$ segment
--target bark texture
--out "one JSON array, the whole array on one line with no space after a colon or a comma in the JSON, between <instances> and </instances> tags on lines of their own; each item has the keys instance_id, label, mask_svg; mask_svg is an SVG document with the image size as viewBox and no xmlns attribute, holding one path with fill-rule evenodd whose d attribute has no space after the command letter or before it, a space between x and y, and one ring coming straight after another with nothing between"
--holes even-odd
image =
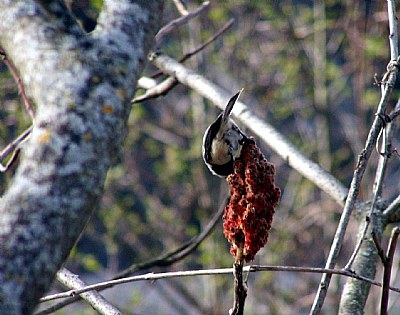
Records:
<instances>
[{"instance_id":1,"label":"bark texture","mask_svg":"<svg viewBox=\"0 0 400 315\"><path fill-rule=\"evenodd\" d=\"M347 280L342 293L339 309L339 314L344 315L359 315L364 314L365 305L369 294L370 286L368 283L351 278L347 278ZM378 260L378 256L375 244L374 243L370 234L369 237L365 239L353 264L355 273L371 279L375 279L376 267ZM386 224L385 220L381 217L380 213L376 213L371 228L373 228L379 240L381 240L382 234ZM359 233L359 238L363 229L363 224L360 224Z\"/></svg>"},{"instance_id":2,"label":"bark texture","mask_svg":"<svg viewBox=\"0 0 400 315\"><path fill-rule=\"evenodd\" d=\"M0 314L28 314L32 312L39 299L50 286L55 274L62 264L87 223L100 198L107 171L120 150L135 85L144 64L161 16L163 1L105 1L94 32L86 35L70 15L62 1L32 1L0 0L0 44L19 71L25 86L36 107L36 116L31 136L24 146L19 168L9 188L0 201Z\"/></svg>"}]
</instances>

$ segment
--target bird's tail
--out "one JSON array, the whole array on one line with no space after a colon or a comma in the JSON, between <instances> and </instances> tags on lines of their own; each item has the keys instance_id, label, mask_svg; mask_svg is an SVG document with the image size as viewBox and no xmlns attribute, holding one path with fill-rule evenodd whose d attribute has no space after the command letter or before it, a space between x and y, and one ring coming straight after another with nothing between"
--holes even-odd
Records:
<instances>
[{"instance_id":1,"label":"bird's tail","mask_svg":"<svg viewBox=\"0 0 400 315\"><path fill-rule=\"evenodd\" d=\"M236 93L229 101L224 111L222 116L222 120L221 124L222 126L227 124L229 120L231 112L240 95L243 90L242 88L241 90Z\"/></svg>"}]
</instances>

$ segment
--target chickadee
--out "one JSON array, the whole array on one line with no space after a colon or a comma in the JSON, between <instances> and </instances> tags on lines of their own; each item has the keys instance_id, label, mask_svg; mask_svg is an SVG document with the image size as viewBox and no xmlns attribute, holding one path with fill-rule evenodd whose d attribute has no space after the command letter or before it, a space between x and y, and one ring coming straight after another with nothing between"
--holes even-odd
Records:
<instances>
[{"instance_id":1,"label":"chickadee","mask_svg":"<svg viewBox=\"0 0 400 315\"><path fill-rule=\"evenodd\" d=\"M230 117L231 112L242 91L241 90L230 99L225 109L211 125L206 129L203 139L202 155L206 165L213 174L221 177L225 177L234 172L233 165L233 161L240 156L240 151L243 144L248 138L239 128Z\"/></svg>"}]
</instances>

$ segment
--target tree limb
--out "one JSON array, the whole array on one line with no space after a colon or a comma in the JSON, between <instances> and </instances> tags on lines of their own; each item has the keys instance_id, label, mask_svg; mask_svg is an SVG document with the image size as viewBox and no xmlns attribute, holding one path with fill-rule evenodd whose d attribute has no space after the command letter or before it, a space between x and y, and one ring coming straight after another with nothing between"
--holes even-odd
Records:
<instances>
[{"instance_id":1,"label":"tree limb","mask_svg":"<svg viewBox=\"0 0 400 315\"><path fill-rule=\"evenodd\" d=\"M122 315L122 312L106 300L96 291L89 291L81 295L82 299L88 302L99 314L108 315ZM57 274L57 280L64 285L69 288L77 290L85 287L86 285L79 277L78 275L74 274L67 269L63 267Z\"/></svg>"},{"instance_id":2,"label":"tree limb","mask_svg":"<svg viewBox=\"0 0 400 315\"><path fill-rule=\"evenodd\" d=\"M195 270L181 271L157 273L152 272L141 275L127 277L119 279L102 282L87 286L81 289L75 290L71 290L46 296L41 299L41 302L49 301L62 298L66 298L94 290L101 290L114 287L114 286L126 283L141 281L152 281L171 278L216 275L232 274L234 272L234 268L219 268L221 269ZM372 278L368 278L360 275L354 272L342 269L332 269L309 267L287 266L269 266L251 265L243 267L243 272L262 272L267 271L278 272L292 272L315 273L319 274L324 273L341 275L359 281L380 287L382 287L382 284ZM390 286L390 290L400 293L400 288Z\"/></svg>"},{"instance_id":3,"label":"tree limb","mask_svg":"<svg viewBox=\"0 0 400 315\"><path fill-rule=\"evenodd\" d=\"M268 145L292 167L305 177L314 183L338 203L343 204L347 194L347 189L333 176L314 162L309 159L272 126L258 117L243 103L239 101L234 105L233 114L244 125L250 129ZM216 104L219 108L224 109L227 101L232 95L208 80L201 75L189 69L175 60L163 54L154 54L150 57L153 64L165 73L176 78L181 83L190 87L204 97Z\"/></svg>"},{"instance_id":4,"label":"tree limb","mask_svg":"<svg viewBox=\"0 0 400 315\"><path fill-rule=\"evenodd\" d=\"M204 1L201 6L192 12L188 12L188 13L170 22L166 25L161 28L157 34L156 33L155 40L156 44L160 43L163 37L164 37L169 33L178 27L186 23L203 12L204 10L208 9L210 2L208 1Z\"/></svg>"},{"instance_id":5,"label":"tree limb","mask_svg":"<svg viewBox=\"0 0 400 315\"><path fill-rule=\"evenodd\" d=\"M30 134L33 128L32 126L26 130L19 136L9 144L0 152L0 172L6 172L9 168L14 162L19 154L20 150L20 148L18 147L21 143L25 141ZM1 161L6 157L12 152L13 152L9 160L8 161L5 166L1 163Z\"/></svg>"},{"instance_id":6,"label":"tree limb","mask_svg":"<svg viewBox=\"0 0 400 315\"><path fill-rule=\"evenodd\" d=\"M145 58L152 43L162 9L162 1L141 2L123 1L105 1L96 30L89 35L84 34L75 24L57 23L48 18L49 13L34 1L0 1L0 9L3 17L0 21L0 43L20 74L21 78L37 107L34 127L22 153L20 165L11 185L0 202L0 314L27 314L32 312L42 294L49 288L55 275L90 218L92 212L98 204L107 171L120 149L130 108L129 101L134 93L134 87L145 62Z\"/></svg>"},{"instance_id":7,"label":"tree limb","mask_svg":"<svg viewBox=\"0 0 400 315\"><path fill-rule=\"evenodd\" d=\"M29 99L26 94L25 89L20 78L16 69L13 64L8 58L6 54L0 48L0 53L3 57L3 62L6 64L10 71L14 79L18 86L19 90L19 92L21 95L25 105L25 107L33 122L35 115L32 105Z\"/></svg>"}]
</instances>

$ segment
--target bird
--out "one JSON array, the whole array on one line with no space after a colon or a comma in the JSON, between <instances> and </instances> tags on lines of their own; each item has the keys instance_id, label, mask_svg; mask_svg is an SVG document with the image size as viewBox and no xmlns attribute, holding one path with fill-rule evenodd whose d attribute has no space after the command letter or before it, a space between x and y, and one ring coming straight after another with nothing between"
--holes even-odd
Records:
<instances>
[{"instance_id":1,"label":"bird","mask_svg":"<svg viewBox=\"0 0 400 315\"><path fill-rule=\"evenodd\" d=\"M233 161L240 157L240 153L242 146L248 138L230 117L233 107L237 101L243 89L240 89L229 101L225 108L216 119L206 130L203 137L202 155L205 163L213 175L221 177L226 177L234 172Z\"/></svg>"}]
</instances>

